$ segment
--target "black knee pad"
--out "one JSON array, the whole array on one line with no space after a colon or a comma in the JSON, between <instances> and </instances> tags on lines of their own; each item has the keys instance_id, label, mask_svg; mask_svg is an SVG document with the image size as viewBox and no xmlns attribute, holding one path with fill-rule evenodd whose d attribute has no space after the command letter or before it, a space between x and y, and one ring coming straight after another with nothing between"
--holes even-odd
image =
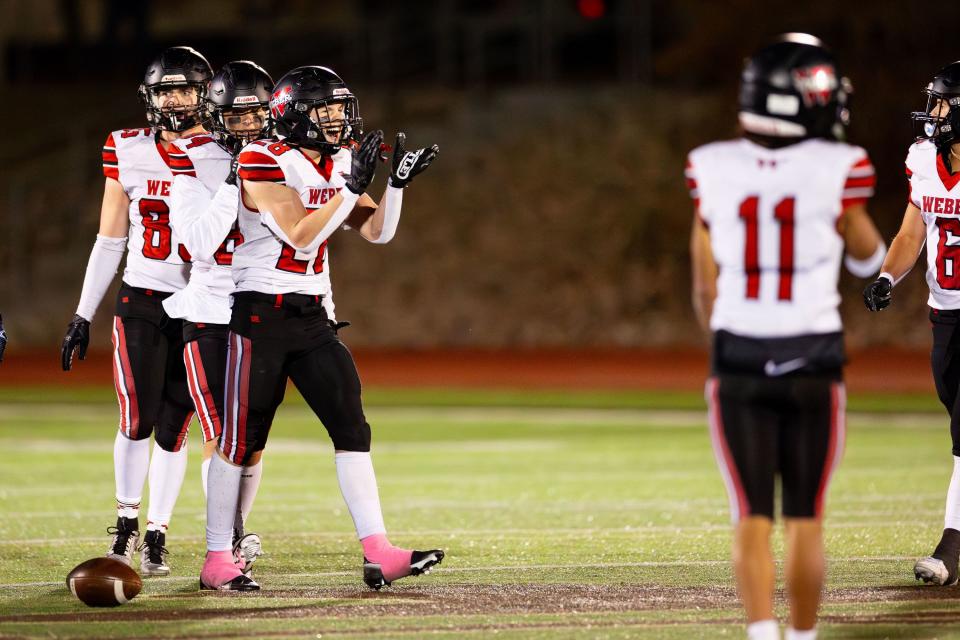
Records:
<instances>
[{"instance_id":1,"label":"black knee pad","mask_svg":"<svg viewBox=\"0 0 960 640\"><path fill-rule=\"evenodd\" d=\"M361 425L348 427L334 428L329 429L330 435L336 450L341 451L369 452L371 443L371 430L369 424L364 421Z\"/></svg>"}]
</instances>

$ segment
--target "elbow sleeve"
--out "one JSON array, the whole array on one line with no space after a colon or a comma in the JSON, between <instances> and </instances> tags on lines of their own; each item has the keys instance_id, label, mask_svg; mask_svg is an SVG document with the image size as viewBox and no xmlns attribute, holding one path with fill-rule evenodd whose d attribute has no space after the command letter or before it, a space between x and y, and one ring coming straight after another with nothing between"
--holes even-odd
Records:
<instances>
[{"instance_id":1,"label":"elbow sleeve","mask_svg":"<svg viewBox=\"0 0 960 640\"><path fill-rule=\"evenodd\" d=\"M401 213L403 189L390 186L388 186L384 195L383 203L384 213L383 227L377 239L370 241L376 244L386 244L392 240L398 227Z\"/></svg>"},{"instance_id":2,"label":"elbow sleeve","mask_svg":"<svg viewBox=\"0 0 960 640\"><path fill-rule=\"evenodd\" d=\"M117 271L126 247L127 239L107 237L98 234L89 258L83 284L80 300L76 313L87 320L92 320L97 308L100 304Z\"/></svg>"}]
</instances>

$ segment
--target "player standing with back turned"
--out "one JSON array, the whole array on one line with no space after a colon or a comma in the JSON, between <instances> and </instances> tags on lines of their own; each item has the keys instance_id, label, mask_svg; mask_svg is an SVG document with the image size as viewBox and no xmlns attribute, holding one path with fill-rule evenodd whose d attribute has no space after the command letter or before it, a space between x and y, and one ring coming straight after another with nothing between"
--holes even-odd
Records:
<instances>
[{"instance_id":1,"label":"player standing with back turned","mask_svg":"<svg viewBox=\"0 0 960 640\"><path fill-rule=\"evenodd\" d=\"M843 450L845 393L841 373L845 358L837 281L845 248L847 269L861 278L877 273L886 249L864 206L875 185L873 168L864 149L838 141L849 118L846 102L850 84L838 74L833 56L816 37L804 34L785 34L747 60L741 80L739 117L744 137L705 145L690 152L686 173L697 212L691 239L694 305L702 326L713 333L712 372L706 388L710 429L717 462L726 483L734 526L733 560L738 589L746 611L748 639L778 639L781 635L773 611L775 566L770 547L776 483L779 474L786 531L785 579L791 608L787 640L810 640L816 637L816 618L825 577L821 523L826 489Z\"/></svg>"},{"instance_id":2,"label":"player standing with back turned","mask_svg":"<svg viewBox=\"0 0 960 640\"><path fill-rule=\"evenodd\" d=\"M893 287L912 269L925 242L927 246L926 278L930 291L928 300L933 336L931 359L934 381L939 398L949 413L952 440L953 470L948 488L942 537L932 555L918 560L914 568L915 578L938 585L951 585L957 583L960 552L960 389L960 359L955 357L960 349L960 335L955 331L960 317L960 190L960 141L956 133L960 127L960 60L941 69L926 88L927 100L926 111L912 113L912 119L920 128L917 142L910 147L906 160L906 172L909 183L909 196L901 227L884 262L880 276L864 290L865 303L872 312L882 310L890 304Z\"/></svg>"}]
</instances>

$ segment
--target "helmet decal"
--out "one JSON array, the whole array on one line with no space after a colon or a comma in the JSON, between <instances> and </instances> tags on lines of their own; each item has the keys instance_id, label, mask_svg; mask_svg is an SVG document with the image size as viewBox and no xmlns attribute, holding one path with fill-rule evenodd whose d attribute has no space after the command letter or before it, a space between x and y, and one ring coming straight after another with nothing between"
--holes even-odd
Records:
<instances>
[{"instance_id":1,"label":"helmet decal","mask_svg":"<svg viewBox=\"0 0 960 640\"><path fill-rule=\"evenodd\" d=\"M289 85L274 92L270 101L270 106L271 112L274 118L279 118L283 116L286 110L287 105L291 99L291 88Z\"/></svg>"},{"instance_id":2,"label":"helmet decal","mask_svg":"<svg viewBox=\"0 0 960 640\"><path fill-rule=\"evenodd\" d=\"M795 86L802 97L806 107L825 106L831 101L834 91L838 88L839 84L833 65L820 65L818 66L794 70L792 75Z\"/></svg>"}]
</instances>

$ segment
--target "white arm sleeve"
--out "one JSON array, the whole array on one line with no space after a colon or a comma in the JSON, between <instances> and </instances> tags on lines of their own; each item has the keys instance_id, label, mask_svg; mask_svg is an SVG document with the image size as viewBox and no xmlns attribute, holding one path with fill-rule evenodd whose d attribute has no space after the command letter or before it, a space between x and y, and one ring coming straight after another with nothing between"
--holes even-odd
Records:
<instances>
[{"instance_id":1,"label":"white arm sleeve","mask_svg":"<svg viewBox=\"0 0 960 640\"><path fill-rule=\"evenodd\" d=\"M865 259L859 260L849 255L845 256L844 263L850 273L859 278L867 278L872 276L880 270L888 248L880 241L874 254Z\"/></svg>"},{"instance_id":2,"label":"white arm sleeve","mask_svg":"<svg viewBox=\"0 0 960 640\"><path fill-rule=\"evenodd\" d=\"M87 266L80 299L76 313L85 319L91 321L114 277L124 254L128 238L115 238L104 236L98 234L89 258Z\"/></svg>"},{"instance_id":3,"label":"white arm sleeve","mask_svg":"<svg viewBox=\"0 0 960 640\"><path fill-rule=\"evenodd\" d=\"M239 197L239 190L237 186L223 183L212 198L208 190L199 179L186 175L177 175L174 179L171 195L170 223L193 258L208 262L222 243L236 219Z\"/></svg>"},{"instance_id":4,"label":"white arm sleeve","mask_svg":"<svg viewBox=\"0 0 960 640\"><path fill-rule=\"evenodd\" d=\"M377 244L386 244L392 240L396 232L399 222L401 213L403 189L394 187L388 185L385 192L381 205L384 209L384 220L382 229L379 237L371 242Z\"/></svg>"},{"instance_id":5,"label":"white arm sleeve","mask_svg":"<svg viewBox=\"0 0 960 640\"><path fill-rule=\"evenodd\" d=\"M291 240L281 228L269 211L261 211L261 222L279 238L289 245L304 253L312 253L343 224L353 209L359 197L347 189L341 189L342 201L330 219L313 240L305 246L299 246Z\"/></svg>"}]
</instances>

